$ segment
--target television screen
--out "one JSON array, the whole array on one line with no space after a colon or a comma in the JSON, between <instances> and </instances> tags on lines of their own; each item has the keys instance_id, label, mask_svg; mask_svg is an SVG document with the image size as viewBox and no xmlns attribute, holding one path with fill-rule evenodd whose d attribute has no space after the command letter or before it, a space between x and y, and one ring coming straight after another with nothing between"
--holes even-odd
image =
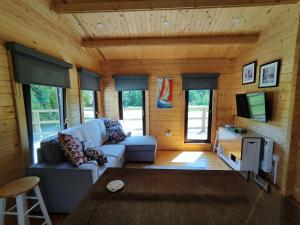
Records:
<instances>
[{"instance_id":1,"label":"television screen","mask_svg":"<svg viewBox=\"0 0 300 225\"><path fill-rule=\"evenodd\" d=\"M248 102L249 107L250 117L255 120L263 122L267 122L267 117L266 102L266 98L265 93L261 92L259 93L252 93L246 94Z\"/></svg>"},{"instance_id":2,"label":"television screen","mask_svg":"<svg viewBox=\"0 0 300 225\"><path fill-rule=\"evenodd\" d=\"M236 96L237 112L238 116L246 118L250 118L259 121L263 122L267 122L268 120L267 104L266 95L263 91L258 93L238 94Z\"/></svg>"},{"instance_id":3,"label":"television screen","mask_svg":"<svg viewBox=\"0 0 300 225\"><path fill-rule=\"evenodd\" d=\"M237 94L236 96L237 112L238 116L246 118L250 118L250 112L247 98L246 94Z\"/></svg>"}]
</instances>

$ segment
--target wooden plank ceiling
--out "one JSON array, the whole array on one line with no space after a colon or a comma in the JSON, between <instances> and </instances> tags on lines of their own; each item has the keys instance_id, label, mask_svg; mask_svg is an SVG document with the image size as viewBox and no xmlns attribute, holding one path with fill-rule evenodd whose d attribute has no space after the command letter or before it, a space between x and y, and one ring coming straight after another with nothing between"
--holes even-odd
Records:
<instances>
[{"instance_id":1,"label":"wooden plank ceiling","mask_svg":"<svg viewBox=\"0 0 300 225\"><path fill-rule=\"evenodd\" d=\"M203 43L187 45L179 42L169 45L164 42L160 44L149 45L147 40L153 38L179 38L190 37L194 38L203 36L208 37L231 35L239 36L256 35L268 24L276 17L294 5L288 4L282 4L280 5L272 5L245 7L237 7L193 9L157 10L135 11L126 11L104 12L62 14L61 17L66 17L81 36L85 47L92 47L97 48L101 56L101 60L126 59L179 59L202 58L235 58L242 51L248 50L253 45L243 43L238 40L234 43L211 43L207 45ZM72 3L85 2L82 0L55 0L51 3ZM130 39L146 39L146 42L140 41L136 44L130 45ZM129 42L119 41L117 39L129 39Z\"/></svg>"}]
</instances>

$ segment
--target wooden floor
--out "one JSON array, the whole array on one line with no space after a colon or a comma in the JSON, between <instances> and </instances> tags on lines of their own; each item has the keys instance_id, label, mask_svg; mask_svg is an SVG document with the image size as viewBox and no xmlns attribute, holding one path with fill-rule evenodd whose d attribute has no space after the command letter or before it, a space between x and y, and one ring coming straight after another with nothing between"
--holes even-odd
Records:
<instances>
[{"instance_id":1,"label":"wooden floor","mask_svg":"<svg viewBox=\"0 0 300 225\"><path fill-rule=\"evenodd\" d=\"M231 170L229 166L222 161L216 154L215 152L209 151L158 151L157 154L155 163L127 163L124 167L133 168L151 168L156 169L154 168L161 169L181 169L204 170Z\"/></svg>"},{"instance_id":2,"label":"wooden floor","mask_svg":"<svg viewBox=\"0 0 300 225\"><path fill-rule=\"evenodd\" d=\"M216 154L215 152L207 151L158 151L157 154L155 163L127 163L124 167L131 168L138 168L161 169L180 169L203 170L231 170L229 166L222 161ZM64 218L68 215L62 214L50 214L53 225L62 225ZM5 225L17 225L16 219L12 216L7 216L5 223ZM42 224L42 220L36 221L32 220L31 225L35 225Z\"/></svg>"}]
</instances>

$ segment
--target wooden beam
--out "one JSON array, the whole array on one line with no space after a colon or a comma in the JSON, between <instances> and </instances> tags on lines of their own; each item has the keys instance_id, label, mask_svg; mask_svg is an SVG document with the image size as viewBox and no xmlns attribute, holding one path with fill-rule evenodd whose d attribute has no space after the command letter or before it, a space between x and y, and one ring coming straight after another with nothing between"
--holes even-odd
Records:
<instances>
[{"instance_id":1,"label":"wooden beam","mask_svg":"<svg viewBox=\"0 0 300 225\"><path fill-rule=\"evenodd\" d=\"M132 38L110 39L102 39L82 40L82 47L93 48L116 47L137 46L147 46L164 45L162 46L171 45L210 45L245 44L253 44L257 43L260 34L249 34L247 35L234 35L212 36L206 36L184 37L165 37L143 38Z\"/></svg>"},{"instance_id":2,"label":"wooden beam","mask_svg":"<svg viewBox=\"0 0 300 225\"><path fill-rule=\"evenodd\" d=\"M131 11L163 10L180 9L210 8L240 7L255 6L277 5L284 4L290 4L297 3L299 0L225 0L227 1L221 0L131 0L127 1L121 0L117 0L113 1L89 1L81 2L59 3L52 2L52 9L58 13L79 13L102 12Z\"/></svg>"}]
</instances>

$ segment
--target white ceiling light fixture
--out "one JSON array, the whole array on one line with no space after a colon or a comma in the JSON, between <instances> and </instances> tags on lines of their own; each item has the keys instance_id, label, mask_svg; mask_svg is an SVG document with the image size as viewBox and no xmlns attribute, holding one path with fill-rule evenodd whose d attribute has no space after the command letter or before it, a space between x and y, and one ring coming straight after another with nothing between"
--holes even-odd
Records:
<instances>
[{"instance_id":1,"label":"white ceiling light fixture","mask_svg":"<svg viewBox=\"0 0 300 225\"><path fill-rule=\"evenodd\" d=\"M231 21L233 26L238 25L241 21L240 17L236 16L234 16L232 17L232 21Z\"/></svg>"},{"instance_id":2,"label":"white ceiling light fixture","mask_svg":"<svg viewBox=\"0 0 300 225\"><path fill-rule=\"evenodd\" d=\"M96 25L97 30L98 29L100 29L104 28L104 25L102 23L98 22Z\"/></svg>"},{"instance_id":3,"label":"white ceiling light fixture","mask_svg":"<svg viewBox=\"0 0 300 225\"><path fill-rule=\"evenodd\" d=\"M166 27L170 26L169 25L169 21L168 20L164 20L163 22L163 26Z\"/></svg>"}]
</instances>

